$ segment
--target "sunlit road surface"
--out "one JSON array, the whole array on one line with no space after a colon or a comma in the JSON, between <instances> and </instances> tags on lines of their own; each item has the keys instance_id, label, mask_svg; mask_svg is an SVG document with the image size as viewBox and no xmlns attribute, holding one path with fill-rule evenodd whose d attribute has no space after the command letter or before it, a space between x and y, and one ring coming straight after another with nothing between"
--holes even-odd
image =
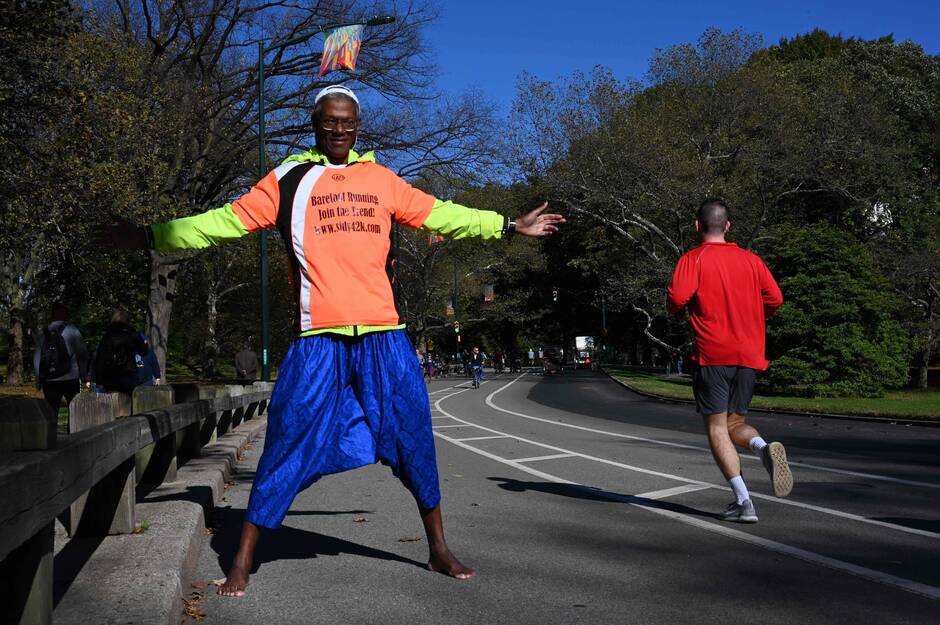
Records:
<instances>
[{"instance_id":1,"label":"sunlit road surface","mask_svg":"<svg viewBox=\"0 0 940 625\"><path fill-rule=\"evenodd\" d=\"M200 605L208 623L697 623L940 623L940 429L775 415L753 415L751 419L766 438L786 444L797 485L789 499L775 499L762 464L749 453L742 454L743 469L761 520L755 525L731 524L715 518L733 498L707 450L701 422L690 407L638 397L599 373L567 371L563 376L489 374L481 389L470 389L466 378L451 377L429 384L448 540L455 554L479 572L472 581L456 581L422 569L428 550L412 499L385 466L378 465L325 479L299 496L282 528L263 536L247 597L222 599L206 591ZM221 577L233 554L254 468L261 448L260 440L250 452L217 520L221 526L203 552L198 574L203 581Z\"/></svg>"}]
</instances>

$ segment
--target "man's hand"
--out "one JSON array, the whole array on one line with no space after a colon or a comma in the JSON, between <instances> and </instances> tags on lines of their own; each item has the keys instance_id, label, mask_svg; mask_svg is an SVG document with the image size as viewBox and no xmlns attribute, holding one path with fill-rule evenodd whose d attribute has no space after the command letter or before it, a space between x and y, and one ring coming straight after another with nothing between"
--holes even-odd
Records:
<instances>
[{"instance_id":1,"label":"man's hand","mask_svg":"<svg viewBox=\"0 0 940 625\"><path fill-rule=\"evenodd\" d=\"M121 217L115 216L116 223L101 226L92 235L92 241L96 246L117 249L148 249L148 243L145 228Z\"/></svg>"},{"instance_id":2,"label":"man's hand","mask_svg":"<svg viewBox=\"0 0 940 625\"><path fill-rule=\"evenodd\" d=\"M523 235L535 237L546 237L559 230L557 226L566 222L565 218L561 215L557 214L541 214L548 208L548 203L546 202L532 211L516 219L515 232Z\"/></svg>"}]
</instances>

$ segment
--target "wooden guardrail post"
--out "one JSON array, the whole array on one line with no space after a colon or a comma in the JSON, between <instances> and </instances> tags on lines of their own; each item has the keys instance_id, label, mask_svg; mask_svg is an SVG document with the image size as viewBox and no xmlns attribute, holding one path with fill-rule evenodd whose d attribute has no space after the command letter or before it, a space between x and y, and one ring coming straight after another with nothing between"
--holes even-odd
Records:
<instances>
[{"instance_id":1,"label":"wooden guardrail post","mask_svg":"<svg viewBox=\"0 0 940 625\"><path fill-rule=\"evenodd\" d=\"M219 413L213 410L207 417L198 423L186 428L183 432L179 450L180 454L187 458L196 458L201 456L202 447L217 442L217 428ZM214 399L221 387L212 385L188 384L173 384L175 401L179 403L209 399Z\"/></svg>"},{"instance_id":2,"label":"wooden guardrail post","mask_svg":"<svg viewBox=\"0 0 940 625\"><path fill-rule=\"evenodd\" d=\"M158 485L166 481L171 482L177 480L177 455L178 443L177 434L173 433L138 451L135 455L136 478L138 484ZM132 397L132 413L138 414L170 407L174 402L174 389L168 385L158 385L154 386L139 386L135 388Z\"/></svg>"},{"instance_id":3,"label":"wooden guardrail post","mask_svg":"<svg viewBox=\"0 0 940 625\"><path fill-rule=\"evenodd\" d=\"M218 436L226 434L241 421L242 408L230 409L223 409L219 415L217 430ZM218 388L217 393L217 397L229 397L243 394L244 390L240 385L225 385Z\"/></svg>"},{"instance_id":4,"label":"wooden guardrail post","mask_svg":"<svg viewBox=\"0 0 940 625\"><path fill-rule=\"evenodd\" d=\"M0 602L0 622L15 625L51 625L53 609L53 572L54 522L50 522L6 556L0 564L0 583L5 599ZM54 449L56 439L56 416L46 401L35 399L7 398L0 400L0 451L11 451Z\"/></svg>"},{"instance_id":5,"label":"wooden guardrail post","mask_svg":"<svg viewBox=\"0 0 940 625\"><path fill-rule=\"evenodd\" d=\"M239 406L233 410L231 418L231 427L234 428L240 425L245 418L246 408L245 406ZM225 385L225 388L228 395L232 397L238 397L249 392L244 386L235 384L237 385Z\"/></svg>"},{"instance_id":6,"label":"wooden guardrail post","mask_svg":"<svg viewBox=\"0 0 940 625\"><path fill-rule=\"evenodd\" d=\"M257 381L253 383L251 388L252 392L262 392L273 393L274 383L270 382ZM258 416L265 414L269 400L267 399L259 401L257 411Z\"/></svg>"},{"instance_id":7,"label":"wooden guardrail post","mask_svg":"<svg viewBox=\"0 0 940 625\"><path fill-rule=\"evenodd\" d=\"M133 458L128 458L86 493L80 496L70 505L69 535L97 536L133 533L136 523L135 509L136 487ZM111 422L120 417L125 417L131 413L131 396L121 393L89 393L77 394L70 404L70 434Z\"/></svg>"}]
</instances>

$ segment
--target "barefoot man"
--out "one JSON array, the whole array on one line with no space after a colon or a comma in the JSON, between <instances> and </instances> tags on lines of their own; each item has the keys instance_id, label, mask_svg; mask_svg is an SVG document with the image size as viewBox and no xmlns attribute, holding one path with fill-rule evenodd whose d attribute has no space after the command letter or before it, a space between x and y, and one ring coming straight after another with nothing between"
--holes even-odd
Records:
<instances>
[{"instance_id":1,"label":"barefoot man","mask_svg":"<svg viewBox=\"0 0 940 625\"><path fill-rule=\"evenodd\" d=\"M513 221L495 212L472 209L439 200L410 186L388 169L377 164L372 152L361 155L353 151L360 127L360 108L357 96L345 86L329 86L317 94L312 115L317 147L287 159L238 200L205 213L143 228L125 221L107 228L100 238L113 247L150 248L165 252L218 245L263 228L277 227L287 248L295 300L298 338L292 343L281 366L268 411L268 431L250 497L238 551L219 594L241 597L246 589L261 528L278 528L297 494L323 476L385 461L416 500L430 547L428 569L465 580L475 572L455 559L445 541L441 517L439 484L427 391L392 293L390 235L393 222L455 238L501 238L516 233L536 237L550 236L565 221L562 216L544 213L547 203Z\"/></svg>"},{"instance_id":2,"label":"barefoot man","mask_svg":"<svg viewBox=\"0 0 940 625\"><path fill-rule=\"evenodd\" d=\"M701 203L695 224L703 244L680 257L668 290L666 306L670 313L678 314L687 307L695 336L693 389L698 409L706 423L709 444L715 460L734 492L735 500L722 515L724 520L752 523L759 519L741 474L740 459L734 446L748 448L760 458L771 477L775 495L781 497L788 495L792 488L792 478L783 445L778 442L766 443L757 430L745 422L754 388L757 370L766 370L769 364L765 357L765 318L773 314L783 303L782 293L765 264L758 256L726 241L725 236L731 226L727 204L716 198Z\"/></svg>"}]
</instances>

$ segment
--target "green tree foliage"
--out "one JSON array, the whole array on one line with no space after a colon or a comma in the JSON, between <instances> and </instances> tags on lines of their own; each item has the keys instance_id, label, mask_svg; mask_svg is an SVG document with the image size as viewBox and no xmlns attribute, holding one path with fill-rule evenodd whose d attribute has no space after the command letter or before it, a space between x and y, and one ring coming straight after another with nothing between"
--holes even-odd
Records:
<instances>
[{"instance_id":1,"label":"green tree foliage","mask_svg":"<svg viewBox=\"0 0 940 625\"><path fill-rule=\"evenodd\" d=\"M897 44L888 36L871 42L834 36L818 31L762 50L760 40L742 31L723 32L711 29L696 42L662 50L652 59L646 83L623 83L601 67L589 77L579 76L554 84L527 76L521 81L512 124L521 179L542 181L549 197L578 217L603 227L607 250L592 247L592 228L571 227L578 239L568 245L570 264L595 273L591 279L602 285L611 307L630 314L648 342L670 350L688 344L687 329L670 321L662 307L664 291L678 257L699 243L692 226L695 208L705 196L723 196L732 206L731 240L754 250L780 226L799 227L821 221L867 245L877 260L875 271L891 277L890 290L904 293L914 313L891 308L897 320L905 319L928 363L936 338L936 270L928 259L940 257L936 242L940 226L936 156L940 102L939 61L911 42ZM890 385L905 381L888 375Z\"/></svg>"},{"instance_id":2,"label":"green tree foliage","mask_svg":"<svg viewBox=\"0 0 940 625\"><path fill-rule=\"evenodd\" d=\"M801 227L783 226L777 230L764 255L785 295L785 303L768 325L768 356L773 362L766 380L774 389L795 390L814 396L837 396L846 395L877 396L887 388L903 386L907 381L911 354L909 338L898 320L902 303L879 270L870 250L847 235L825 224Z\"/></svg>"}]
</instances>

